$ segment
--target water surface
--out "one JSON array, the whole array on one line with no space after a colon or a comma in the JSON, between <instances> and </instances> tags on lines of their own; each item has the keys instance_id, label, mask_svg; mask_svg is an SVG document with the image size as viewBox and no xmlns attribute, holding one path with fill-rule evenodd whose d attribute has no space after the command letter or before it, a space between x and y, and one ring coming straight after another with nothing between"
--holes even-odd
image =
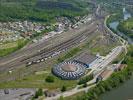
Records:
<instances>
[{"instance_id":1,"label":"water surface","mask_svg":"<svg viewBox=\"0 0 133 100\"><path fill-rule=\"evenodd\" d=\"M131 18L131 14L124 8L123 7L123 12L124 20L126 20L130 18Z\"/></svg>"},{"instance_id":2,"label":"water surface","mask_svg":"<svg viewBox=\"0 0 133 100\"><path fill-rule=\"evenodd\" d=\"M118 27L119 23L118 21L115 21L109 24L109 25L112 29L117 30L117 25Z\"/></svg>"},{"instance_id":3,"label":"water surface","mask_svg":"<svg viewBox=\"0 0 133 100\"><path fill-rule=\"evenodd\" d=\"M101 96L100 100L124 100L133 99L133 75L132 78L126 82L116 89L112 90L113 91L108 92Z\"/></svg>"}]
</instances>

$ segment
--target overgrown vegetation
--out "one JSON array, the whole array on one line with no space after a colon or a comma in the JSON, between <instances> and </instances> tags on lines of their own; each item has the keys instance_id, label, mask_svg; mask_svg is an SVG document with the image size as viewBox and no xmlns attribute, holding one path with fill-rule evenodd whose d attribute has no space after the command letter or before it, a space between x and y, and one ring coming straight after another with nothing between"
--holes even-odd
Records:
<instances>
[{"instance_id":1,"label":"overgrown vegetation","mask_svg":"<svg viewBox=\"0 0 133 100\"><path fill-rule=\"evenodd\" d=\"M93 75L92 74L88 76L86 76L84 77L79 80L78 85L84 84L93 79Z\"/></svg>"},{"instance_id":2,"label":"overgrown vegetation","mask_svg":"<svg viewBox=\"0 0 133 100\"><path fill-rule=\"evenodd\" d=\"M61 89L62 92L65 92L67 89L67 87L63 85Z\"/></svg>"},{"instance_id":3,"label":"overgrown vegetation","mask_svg":"<svg viewBox=\"0 0 133 100\"><path fill-rule=\"evenodd\" d=\"M46 82L53 83L54 81L54 77L52 76L47 76L45 80Z\"/></svg>"},{"instance_id":4,"label":"overgrown vegetation","mask_svg":"<svg viewBox=\"0 0 133 100\"><path fill-rule=\"evenodd\" d=\"M72 57L77 54L77 53L81 51L82 50L78 47L74 48L68 52L63 56L59 57L57 61L60 63L61 62L62 62L67 59Z\"/></svg>"},{"instance_id":5,"label":"overgrown vegetation","mask_svg":"<svg viewBox=\"0 0 133 100\"><path fill-rule=\"evenodd\" d=\"M14 47L8 48L0 49L0 57L6 56L7 55L15 51L20 49L25 46L28 42L28 40L25 40L21 39L23 40L19 40L15 42L16 46Z\"/></svg>"},{"instance_id":6,"label":"overgrown vegetation","mask_svg":"<svg viewBox=\"0 0 133 100\"><path fill-rule=\"evenodd\" d=\"M38 98L38 97L43 95L43 90L41 88L37 90L34 97L32 98L34 99Z\"/></svg>"}]
</instances>

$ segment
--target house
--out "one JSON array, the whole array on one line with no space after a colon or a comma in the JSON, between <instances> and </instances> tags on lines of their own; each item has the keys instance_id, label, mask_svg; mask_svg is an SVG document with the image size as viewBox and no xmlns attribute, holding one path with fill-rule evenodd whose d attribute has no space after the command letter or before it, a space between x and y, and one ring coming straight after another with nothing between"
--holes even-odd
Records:
<instances>
[{"instance_id":1,"label":"house","mask_svg":"<svg viewBox=\"0 0 133 100\"><path fill-rule=\"evenodd\" d=\"M103 81L101 80L106 80L113 72L113 70L107 69L105 70L97 77L96 82Z\"/></svg>"},{"instance_id":2,"label":"house","mask_svg":"<svg viewBox=\"0 0 133 100\"><path fill-rule=\"evenodd\" d=\"M44 93L46 97L53 97L60 93L60 91L58 90L46 90Z\"/></svg>"},{"instance_id":3,"label":"house","mask_svg":"<svg viewBox=\"0 0 133 100\"><path fill-rule=\"evenodd\" d=\"M126 68L128 66L125 64L120 64L119 66L115 65L117 66L115 70L116 71L120 71Z\"/></svg>"}]
</instances>

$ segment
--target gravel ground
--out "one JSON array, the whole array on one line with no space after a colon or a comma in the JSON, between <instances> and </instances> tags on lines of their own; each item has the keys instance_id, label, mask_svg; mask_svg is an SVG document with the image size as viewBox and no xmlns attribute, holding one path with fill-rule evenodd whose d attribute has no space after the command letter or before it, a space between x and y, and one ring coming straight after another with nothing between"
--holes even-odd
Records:
<instances>
[{"instance_id":1,"label":"gravel ground","mask_svg":"<svg viewBox=\"0 0 133 100\"><path fill-rule=\"evenodd\" d=\"M36 90L37 89L30 89L26 88L24 89L20 88L18 89L0 89L0 100L31 100L32 95L34 95Z\"/></svg>"}]
</instances>

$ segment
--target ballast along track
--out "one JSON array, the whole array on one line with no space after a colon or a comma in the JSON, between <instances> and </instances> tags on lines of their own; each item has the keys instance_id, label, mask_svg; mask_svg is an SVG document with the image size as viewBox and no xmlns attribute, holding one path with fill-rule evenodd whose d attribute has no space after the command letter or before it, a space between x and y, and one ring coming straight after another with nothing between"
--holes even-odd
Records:
<instances>
[{"instance_id":1,"label":"ballast along track","mask_svg":"<svg viewBox=\"0 0 133 100\"><path fill-rule=\"evenodd\" d=\"M90 35L91 35L91 33L95 32L96 28L97 27L93 27L92 29L81 34L79 34L79 35L72 38L62 43L61 43L58 45L51 48L42 50L38 53L27 58L22 60L21 62L25 62L28 63L26 62L38 61L42 59L44 59L43 62L45 59L46 58L50 57L56 52L61 52L66 50L78 44L84 40L84 39Z\"/></svg>"},{"instance_id":2,"label":"ballast along track","mask_svg":"<svg viewBox=\"0 0 133 100\"><path fill-rule=\"evenodd\" d=\"M15 68L18 68L20 65L20 67L26 65L27 65L27 63L35 61L35 62L34 64L38 63L36 61L42 59L44 59L45 62L45 59L43 58L48 58L46 57L50 56L56 52L71 48L71 47L76 45L77 44L78 44L87 37L97 30L96 23L92 23L94 24L89 28L88 26L88 29L84 31L78 35L77 35L72 38L68 40L53 47L44 49L37 53L30 56L26 57L21 60L17 62L13 62L10 64L4 65L6 66L1 66L0 71L0 72L12 70Z\"/></svg>"}]
</instances>

